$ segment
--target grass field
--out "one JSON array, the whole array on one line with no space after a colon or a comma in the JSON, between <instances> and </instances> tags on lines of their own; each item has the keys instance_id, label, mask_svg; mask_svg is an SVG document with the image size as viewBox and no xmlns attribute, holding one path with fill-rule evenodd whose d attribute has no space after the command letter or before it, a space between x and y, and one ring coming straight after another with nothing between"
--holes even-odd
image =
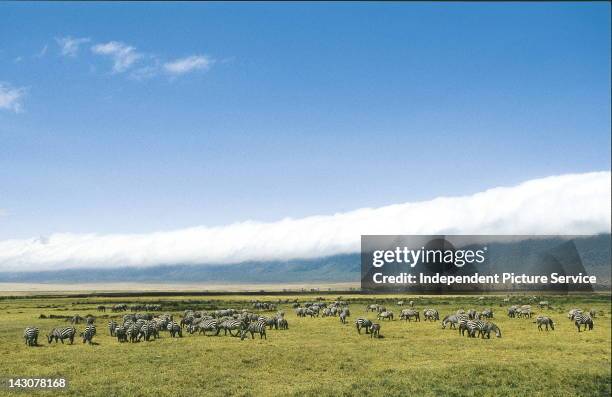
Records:
<instances>
[{"instance_id":1,"label":"grass field","mask_svg":"<svg viewBox=\"0 0 612 397\"><path fill-rule=\"evenodd\" d=\"M471 297L400 297L405 300L415 299L415 308L434 307L443 316L460 309L492 307L495 312L494 322L502 329L502 338L476 339L459 336L456 330L442 329L439 322L382 321L381 340L356 332L354 321L359 315L375 320L375 314L364 312L368 303L383 303L399 317L398 297L346 295L342 298L350 302L351 316L346 326L336 318L298 318L289 304L280 305L289 321L289 330L270 330L267 340L198 335L185 333L183 338L172 339L165 331L160 339L149 342L121 344L107 334L108 317L120 318L123 314L95 312L98 304L146 302L159 303L177 319L184 309L251 308L250 299L273 302L279 299L298 299L302 302L314 300L315 296L222 296L208 297L195 296L126 298L74 297L0 297L0 377L66 377L69 383L67 390L39 393L0 390L0 395L141 396L262 395L337 396L370 395L393 396L423 395L440 396L609 396L611 392L611 338L610 295L544 297L553 305L551 309L541 310L534 306L535 314L544 313L556 320L555 331L539 332L533 320L508 318L500 296L488 296L483 302ZM39 319L40 314L65 316L88 313L97 316L98 333L94 339L95 345L83 345L79 339L74 345L48 344L45 335L52 327L68 324L60 319ZM565 314L572 307L597 309L594 330L579 333ZM40 327L39 347L26 347L22 337L23 328L29 325ZM528 303L525 297L513 297L512 303ZM322 295L328 302L337 297Z\"/></svg>"}]
</instances>

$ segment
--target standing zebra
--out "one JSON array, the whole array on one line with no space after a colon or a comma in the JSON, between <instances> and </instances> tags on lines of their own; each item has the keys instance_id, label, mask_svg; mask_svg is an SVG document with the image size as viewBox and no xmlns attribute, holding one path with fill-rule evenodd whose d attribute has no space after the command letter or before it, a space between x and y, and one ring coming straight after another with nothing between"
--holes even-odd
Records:
<instances>
[{"instance_id":1,"label":"standing zebra","mask_svg":"<svg viewBox=\"0 0 612 397\"><path fill-rule=\"evenodd\" d=\"M114 334L117 338L118 342L127 342L127 334L125 328L122 326L117 326L114 331Z\"/></svg>"},{"instance_id":2,"label":"standing zebra","mask_svg":"<svg viewBox=\"0 0 612 397\"><path fill-rule=\"evenodd\" d=\"M252 338L253 340L255 332L260 334L260 339L264 338L264 336L267 340L266 329L266 324L264 321L258 320L258 321L250 323L246 328L242 329L241 334L241 340L245 340L248 331L251 334Z\"/></svg>"},{"instance_id":3,"label":"standing zebra","mask_svg":"<svg viewBox=\"0 0 612 397\"><path fill-rule=\"evenodd\" d=\"M404 319L406 321L411 321L411 317L412 319L414 316L415 321L419 321L420 323L420 314L418 310L410 309L405 309L401 311L400 315L400 319Z\"/></svg>"},{"instance_id":4,"label":"standing zebra","mask_svg":"<svg viewBox=\"0 0 612 397\"><path fill-rule=\"evenodd\" d=\"M175 321L172 321L168 323L167 328L172 338L176 337L178 334L178 337L182 337L182 329L180 325Z\"/></svg>"},{"instance_id":5,"label":"standing zebra","mask_svg":"<svg viewBox=\"0 0 612 397\"><path fill-rule=\"evenodd\" d=\"M467 329L467 323L469 319L468 315L464 314L456 314L459 332L462 337Z\"/></svg>"},{"instance_id":6,"label":"standing zebra","mask_svg":"<svg viewBox=\"0 0 612 397\"><path fill-rule=\"evenodd\" d=\"M219 328L224 330L224 335L227 335L228 330L230 334L232 336L238 336L240 332L240 331L243 327L243 322L235 319L226 319L219 324ZM236 330L235 334L231 332Z\"/></svg>"},{"instance_id":7,"label":"standing zebra","mask_svg":"<svg viewBox=\"0 0 612 397\"><path fill-rule=\"evenodd\" d=\"M594 324L592 318L588 313L581 312L579 313L574 315L574 320L579 333L581 331L580 326L584 324L584 330L586 331L588 325L589 330L592 330L594 328Z\"/></svg>"},{"instance_id":8,"label":"standing zebra","mask_svg":"<svg viewBox=\"0 0 612 397\"><path fill-rule=\"evenodd\" d=\"M39 332L38 328L34 327L26 327L23 334L23 337L27 346L36 346L38 345L37 340Z\"/></svg>"},{"instance_id":9,"label":"standing zebra","mask_svg":"<svg viewBox=\"0 0 612 397\"><path fill-rule=\"evenodd\" d=\"M439 320L439 314L437 310L433 309L425 309L424 312L424 319L427 321L434 321Z\"/></svg>"},{"instance_id":10,"label":"standing zebra","mask_svg":"<svg viewBox=\"0 0 612 397\"><path fill-rule=\"evenodd\" d=\"M384 312L380 312L377 316L378 319L382 320L387 319L392 321L394 317L394 316L393 312L389 311L382 311Z\"/></svg>"},{"instance_id":11,"label":"standing zebra","mask_svg":"<svg viewBox=\"0 0 612 397\"><path fill-rule=\"evenodd\" d=\"M63 345L65 339L69 339L71 345L73 343L76 332L76 328L69 326L71 327L57 328L53 328L49 334L47 333L48 343L51 343L54 339L57 344L59 339Z\"/></svg>"},{"instance_id":12,"label":"standing zebra","mask_svg":"<svg viewBox=\"0 0 612 397\"><path fill-rule=\"evenodd\" d=\"M288 322L284 317L282 318L278 318L277 321L278 329L283 330L287 330L288 328Z\"/></svg>"},{"instance_id":13,"label":"standing zebra","mask_svg":"<svg viewBox=\"0 0 612 397\"><path fill-rule=\"evenodd\" d=\"M542 317L541 315L537 317L535 322L533 323L537 323L537 324L539 331L542 331L542 326L544 325L547 332L549 329L549 325L552 330L554 330L554 325L553 321L549 317L543 316Z\"/></svg>"},{"instance_id":14,"label":"standing zebra","mask_svg":"<svg viewBox=\"0 0 612 397\"><path fill-rule=\"evenodd\" d=\"M108 327L111 338L115 336L115 330L118 324L113 320L110 320L108 324Z\"/></svg>"},{"instance_id":15,"label":"standing zebra","mask_svg":"<svg viewBox=\"0 0 612 397\"><path fill-rule=\"evenodd\" d=\"M345 311L344 310L340 312L339 317L340 320L342 324L345 324L346 322L347 315Z\"/></svg>"},{"instance_id":16,"label":"standing zebra","mask_svg":"<svg viewBox=\"0 0 612 397\"><path fill-rule=\"evenodd\" d=\"M380 331L381 327L379 323L373 323L371 327L370 338L371 336L371 338L375 336L378 338L380 338Z\"/></svg>"},{"instance_id":17,"label":"standing zebra","mask_svg":"<svg viewBox=\"0 0 612 397\"><path fill-rule=\"evenodd\" d=\"M468 333L468 337L472 337L472 338L476 337L476 332L478 332L478 336L479 336L484 339L485 331L485 322L480 320L468 320L466 324L466 326Z\"/></svg>"},{"instance_id":18,"label":"standing zebra","mask_svg":"<svg viewBox=\"0 0 612 397\"><path fill-rule=\"evenodd\" d=\"M363 318L358 318L355 322L358 333L360 334L360 331L363 327L365 330L367 335L369 333L369 329L372 325L372 323L370 320Z\"/></svg>"},{"instance_id":19,"label":"standing zebra","mask_svg":"<svg viewBox=\"0 0 612 397\"><path fill-rule=\"evenodd\" d=\"M92 340L96 333L96 328L94 324L88 324L85 329L86 330L79 335L82 337L83 343L87 342L88 344L92 344Z\"/></svg>"}]
</instances>

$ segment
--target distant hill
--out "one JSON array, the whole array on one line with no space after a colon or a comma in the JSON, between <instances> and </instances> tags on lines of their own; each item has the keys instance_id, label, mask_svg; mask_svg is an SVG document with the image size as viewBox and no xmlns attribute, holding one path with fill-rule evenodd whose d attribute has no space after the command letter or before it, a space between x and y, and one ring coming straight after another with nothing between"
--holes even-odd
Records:
<instances>
[{"instance_id":1,"label":"distant hill","mask_svg":"<svg viewBox=\"0 0 612 397\"><path fill-rule=\"evenodd\" d=\"M356 253L312 259L301 259L285 261L248 262L232 265L190 265L178 264L139 268L131 267L108 269L78 269L32 272L0 272L0 282L66 283L109 282L197 282L220 283L285 283L308 282L359 282L361 277L360 254ZM530 240L518 242L490 244L490 267L496 271L507 271L520 272L522 268L528 268L536 259L526 253L545 250L562 244L564 240L556 239ZM611 238L610 233L574 240L576 248L587 272L598 277L600 285L610 285L611 257Z\"/></svg>"}]
</instances>

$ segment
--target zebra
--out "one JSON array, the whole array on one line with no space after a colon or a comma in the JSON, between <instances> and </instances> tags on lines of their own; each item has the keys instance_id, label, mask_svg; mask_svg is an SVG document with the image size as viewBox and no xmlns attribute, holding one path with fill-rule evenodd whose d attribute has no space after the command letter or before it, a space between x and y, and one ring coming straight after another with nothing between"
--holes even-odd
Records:
<instances>
[{"instance_id":1,"label":"zebra","mask_svg":"<svg viewBox=\"0 0 612 397\"><path fill-rule=\"evenodd\" d=\"M586 331L588 325L589 330L592 330L594 328L594 324L591 316L587 313L581 312L582 313L575 314L574 317L574 321L579 333L581 331L580 328L581 325L584 325L584 330Z\"/></svg>"},{"instance_id":2,"label":"zebra","mask_svg":"<svg viewBox=\"0 0 612 397\"><path fill-rule=\"evenodd\" d=\"M342 311L339 315L340 322L343 324L346 324L346 319L347 315L345 311Z\"/></svg>"},{"instance_id":3,"label":"zebra","mask_svg":"<svg viewBox=\"0 0 612 397\"><path fill-rule=\"evenodd\" d=\"M446 315L442 321L442 328L445 329L447 324L450 324L450 328L454 329L458 323L458 319L457 315L453 315Z\"/></svg>"},{"instance_id":4,"label":"zebra","mask_svg":"<svg viewBox=\"0 0 612 397\"><path fill-rule=\"evenodd\" d=\"M23 337L27 346L36 346L38 345L37 340L39 332L38 328L34 327L26 327L23 334Z\"/></svg>"},{"instance_id":5,"label":"zebra","mask_svg":"<svg viewBox=\"0 0 612 397\"><path fill-rule=\"evenodd\" d=\"M491 332L495 332L497 338L502 338L501 331L497 325L493 323L489 322L485 323L485 327L484 331L488 339L489 337L490 339L490 334Z\"/></svg>"},{"instance_id":6,"label":"zebra","mask_svg":"<svg viewBox=\"0 0 612 397\"><path fill-rule=\"evenodd\" d=\"M206 319L196 324L192 331L189 333L193 333L193 331L198 330L198 331L201 335L202 332L205 336L207 331L210 331L215 332L215 335L218 335L220 331L220 328L218 327L218 323L216 319Z\"/></svg>"},{"instance_id":7,"label":"zebra","mask_svg":"<svg viewBox=\"0 0 612 397\"><path fill-rule=\"evenodd\" d=\"M539 308L542 309L546 307L546 308L550 308L550 305L548 301L540 301L538 304Z\"/></svg>"},{"instance_id":8,"label":"zebra","mask_svg":"<svg viewBox=\"0 0 612 397\"><path fill-rule=\"evenodd\" d=\"M581 309L573 308L568 313L568 319L573 320L577 314L581 314L582 312L582 310Z\"/></svg>"},{"instance_id":9,"label":"zebra","mask_svg":"<svg viewBox=\"0 0 612 397\"><path fill-rule=\"evenodd\" d=\"M439 320L439 314L437 310L433 309L425 309L424 312L424 319L427 321L434 321Z\"/></svg>"},{"instance_id":10,"label":"zebra","mask_svg":"<svg viewBox=\"0 0 612 397\"><path fill-rule=\"evenodd\" d=\"M414 307L414 301L410 300L412 301L409 301L409 303L410 307Z\"/></svg>"},{"instance_id":11,"label":"zebra","mask_svg":"<svg viewBox=\"0 0 612 397\"><path fill-rule=\"evenodd\" d=\"M366 307L366 312L374 312L378 311L378 309L379 305L375 304L372 304Z\"/></svg>"},{"instance_id":12,"label":"zebra","mask_svg":"<svg viewBox=\"0 0 612 397\"><path fill-rule=\"evenodd\" d=\"M277 318L277 323L278 329L283 330L287 330L288 328L288 322L284 317L282 318Z\"/></svg>"},{"instance_id":13,"label":"zebra","mask_svg":"<svg viewBox=\"0 0 612 397\"><path fill-rule=\"evenodd\" d=\"M233 319L229 319L222 321L219 325L219 329L223 329L224 331L224 335L227 335L228 330L230 334L232 336L238 336L240 332L240 331L243 327L243 322L239 320ZM235 330L236 331L235 335L231 332Z\"/></svg>"},{"instance_id":14,"label":"zebra","mask_svg":"<svg viewBox=\"0 0 612 397\"><path fill-rule=\"evenodd\" d=\"M92 340L96 333L96 328L94 324L88 324L86 327L84 332L80 333L81 338L82 336L83 343L87 342L88 344L92 344Z\"/></svg>"},{"instance_id":15,"label":"zebra","mask_svg":"<svg viewBox=\"0 0 612 397\"><path fill-rule=\"evenodd\" d=\"M484 318L492 319L493 317L493 309L489 308L482 310L481 316Z\"/></svg>"},{"instance_id":16,"label":"zebra","mask_svg":"<svg viewBox=\"0 0 612 397\"><path fill-rule=\"evenodd\" d=\"M384 312L380 312L377 316L378 319L382 320L387 319L391 321L393 320L394 316L393 312L389 311L382 311Z\"/></svg>"},{"instance_id":17,"label":"zebra","mask_svg":"<svg viewBox=\"0 0 612 397\"><path fill-rule=\"evenodd\" d=\"M246 327L241 330L241 340L245 339L249 332L254 340L254 333L260 333L260 339L267 339L266 330L266 322L259 320L251 323Z\"/></svg>"},{"instance_id":18,"label":"zebra","mask_svg":"<svg viewBox=\"0 0 612 397\"><path fill-rule=\"evenodd\" d=\"M127 334L125 328L122 326L117 326L114 331L114 336L116 336L119 343L120 342L127 342Z\"/></svg>"},{"instance_id":19,"label":"zebra","mask_svg":"<svg viewBox=\"0 0 612 397\"><path fill-rule=\"evenodd\" d=\"M468 337L476 337L476 332L478 332L478 336L479 336L484 339L485 331L485 322L480 320L469 320L466 322L466 326L468 333Z\"/></svg>"},{"instance_id":20,"label":"zebra","mask_svg":"<svg viewBox=\"0 0 612 397\"><path fill-rule=\"evenodd\" d=\"M380 333L381 325L378 323L373 323L371 326L370 331L371 329L370 336L372 339L375 335L378 338L380 338Z\"/></svg>"},{"instance_id":21,"label":"zebra","mask_svg":"<svg viewBox=\"0 0 612 397\"><path fill-rule=\"evenodd\" d=\"M130 324L126 324L125 328L126 332L126 338L132 343L137 342L138 335L139 333L139 329L135 323L128 323Z\"/></svg>"},{"instance_id":22,"label":"zebra","mask_svg":"<svg viewBox=\"0 0 612 397\"><path fill-rule=\"evenodd\" d=\"M469 317L465 314L456 314L458 326L458 329L461 336L463 336L465 332L467 329L467 322L469 321Z\"/></svg>"},{"instance_id":23,"label":"zebra","mask_svg":"<svg viewBox=\"0 0 612 397\"><path fill-rule=\"evenodd\" d=\"M552 330L554 330L554 325L553 320L548 317L539 315L541 316L537 317L535 322L533 323L537 323L538 329L540 331L542 331L542 326L544 325L547 332L549 329L549 325Z\"/></svg>"},{"instance_id":24,"label":"zebra","mask_svg":"<svg viewBox=\"0 0 612 397\"><path fill-rule=\"evenodd\" d=\"M116 329L118 324L113 320L110 320L108 324L108 327L111 338L115 336L115 329Z\"/></svg>"},{"instance_id":25,"label":"zebra","mask_svg":"<svg viewBox=\"0 0 612 397\"><path fill-rule=\"evenodd\" d=\"M65 339L69 339L71 344L73 344L76 331L75 327L69 326L71 327L57 328L53 328L48 335L47 333L48 343L51 343L54 339L57 344L59 339L63 345Z\"/></svg>"},{"instance_id":26,"label":"zebra","mask_svg":"<svg viewBox=\"0 0 612 397\"><path fill-rule=\"evenodd\" d=\"M106 308L104 305L100 305L98 306L97 307L97 311L100 311L105 312Z\"/></svg>"},{"instance_id":27,"label":"zebra","mask_svg":"<svg viewBox=\"0 0 612 397\"><path fill-rule=\"evenodd\" d=\"M477 313L475 309L469 309L467 313L468 317L470 320L474 320L476 317L476 313Z\"/></svg>"},{"instance_id":28,"label":"zebra","mask_svg":"<svg viewBox=\"0 0 612 397\"><path fill-rule=\"evenodd\" d=\"M178 337L182 337L182 327L175 321L170 321L167 326L167 330L169 331L172 338L176 337L178 334Z\"/></svg>"},{"instance_id":29,"label":"zebra","mask_svg":"<svg viewBox=\"0 0 612 397\"><path fill-rule=\"evenodd\" d=\"M369 333L369 329L372 325L372 323L370 320L363 318L358 318L355 322L358 333L360 334L361 329L364 328L367 334Z\"/></svg>"},{"instance_id":30,"label":"zebra","mask_svg":"<svg viewBox=\"0 0 612 397\"><path fill-rule=\"evenodd\" d=\"M415 321L419 321L420 323L420 314L418 310L410 309L405 309L401 311L400 315L400 319L404 319L406 321L410 321L413 317Z\"/></svg>"},{"instance_id":31,"label":"zebra","mask_svg":"<svg viewBox=\"0 0 612 397\"><path fill-rule=\"evenodd\" d=\"M93 324L95 321L95 317L91 316L88 315L86 318L86 324Z\"/></svg>"},{"instance_id":32,"label":"zebra","mask_svg":"<svg viewBox=\"0 0 612 397\"><path fill-rule=\"evenodd\" d=\"M260 316L258 319L258 321L264 321L269 328L272 329L273 327L277 329L277 324L275 318L269 318L264 316Z\"/></svg>"}]
</instances>

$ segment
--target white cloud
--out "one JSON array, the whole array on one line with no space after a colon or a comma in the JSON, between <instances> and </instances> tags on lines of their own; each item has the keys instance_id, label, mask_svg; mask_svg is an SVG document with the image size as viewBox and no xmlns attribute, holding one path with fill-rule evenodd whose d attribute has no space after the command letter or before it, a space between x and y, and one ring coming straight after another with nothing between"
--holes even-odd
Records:
<instances>
[{"instance_id":1,"label":"white cloud","mask_svg":"<svg viewBox=\"0 0 612 397\"><path fill-rule=\"evenodd\" d=\"M13 87L9 84L0 82L0 109L8 110L17 113L23 112L23 107L22 102L25 95L26 95L27 89L22 87Z\"/></svg>"},{"instance_id":2,"label":"white cloud","mask_svg":"<svg viewBox=\"0 0 612 397\"><path fill-rule=\"evenodd\" d=\"M163 67L166 72L172 75L180 75L194 71L199 70L208 70L213 64L214 60L209 57L202 55L194 55L187 57L178 59L168 62L164 63Z\"/></svg>"},{"instance_id":3,"label":"white cloud","mask_svg":"<svg viewBox=\"0 0 612 397\"><path fill-rule=\"evenodd\" d=\"M48 46L46 43L41 49L35 56L37 58L41 58L45 56L48 50Z\"/></svg>"},{"instance_id":4,"label":"white cloud","mask_svg":"<svg viewBox=\"0 0 612 397\"><path fill-rule=\"evenodd\" d=\"M91 47L92 52L99 55L108 56L113 60L113 72L120 73L127 70L136 62L144 56L135 50L135 48L124 43L115 41L111 41L103 44L97 44Z\"/></svg>"},{"instance_id":5,"label":"white cloud","mask_svg":"<svg viewBox=\"0 0 612 397\"><path fill-rule=\"evenodd\" d=\"M15 271L91 267L146 266L161 264L236 263L248 260L284 260L294 258L311 258L335 254L359 252L361 234L590 234L610 232L611 222L611 172L594 173L561 175L528 181L517 186L495 188L473 195L457 197L442 197L427 201L392 205L375 209L365 208L345 213L296 219L288 219L267 223L249 221L220 227L196 227L180 230L142 234L54 234L45 239L10 240L0 241L0 270Z\"/></svg>"},{"instance_id":6,"label":"white cloud","mask_svg":"<svg viewBox=\"0 0 612 397\"><path fill-rule=\"evenodd\" d=\"M88 38L74 38L70 36L62 37L55 39L60 48L61 54L65 56L75 57L76 56L81 45L86 43L91 40ZM43 49L44 51L42 54L46 53L46 45Z\"/></svg>"}]
</instances>

